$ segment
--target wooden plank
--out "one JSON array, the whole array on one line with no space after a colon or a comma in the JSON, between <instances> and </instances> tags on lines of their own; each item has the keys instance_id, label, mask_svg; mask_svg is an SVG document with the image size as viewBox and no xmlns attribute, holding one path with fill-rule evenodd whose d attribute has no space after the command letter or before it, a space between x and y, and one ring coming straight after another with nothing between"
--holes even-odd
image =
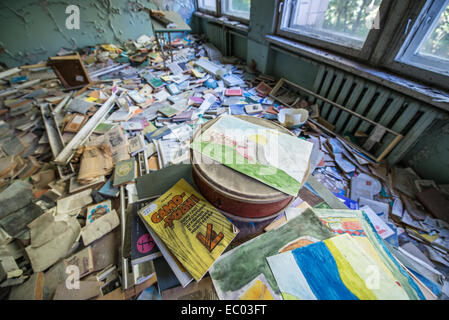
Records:
<instances>
[{"instance_id":1,"label":"wooden plank","mask_svg":"<svg viewBox=\"0 0 449 320\"><path fill-rule=\"evenodd\" d=\"M346 81L336 101L336 103L342 105L344 102L349 93L349 91L352 87L354 82L354 77L350 75L346 77ZM335 124L335 121L340 109L333 107L327 119L330 123Z\"/></svg>"},{"instance_id":2,"label":"wooden plank","mask_svg":"<svg viewBox=\"0 0 449 320\"><path fill-rule=\"evenodd\" d=\"M385 105L390 95L390 91L380 88L379 90L380 94L376 100L366 116L368 118L374 121L374 120ZM357 130L358 131L365 132L370 128L370 124L366 123L367 122L362 122L359 126Z\"/></svg>"},{"instance_id":3,"label":"wooden plank","mask_svg":"<svg viewBox=\"0 0 449 320\"><path fill-rule=\"evenodd\" d=\"M42 272L38 272L37 275L35 291L34 295L34 299L37 300L43 300L43 296L44 292L43 293L44 287L44 273Z\"/></svg>"},{"instance_id":4,"label":"wooden plank","mask_svg":"<svg viewBox=\"0 0 449 320\"><path fill-rule=\"evenodd\" d=\"M283 81L310 95L312 95L318 98L323 101L343 110L349 113L358 118L368 122L374 125L379 125L378 123L359 114L353 111L334 102L326 98L322 97L311 91L296 84L282 78L279 82ZM393 134L398 135L398 133L388 128L384 127L387 131ZM278 100L275 96L273 98Z\"/></svg>"},{"instance_id":5,"label":"wooden plank","mask_svg":"<svg viewBox=\"0 0 449 320\"><path fill-rule=\"evenodd\" d=\"M52 152L54 157L57 157L59 153L63 150L64 144L56 123L49 109L47 104L41 104L40 107L43 121L45 129L46 129L47 135Z\"/></svg>"},{"instance_id":6,"label":"wooden plank","mask_svg":"<svg viewBox=\"0 0 449 320\"><path fill-rule=\"evenodd\" d=\"M391 129L399 133L403 133L402 132L407 125L413 118L419 110L420 106L418 103L412 103L408 105L408 106L397 120L392 126ZM387 134L384 138L381 143L384 145L389 145L394 140L394 136ZM378 150L378 156L382 151L383 150Z\"/></svg>"},{"instance_id":7,"label":"wooden plank","mask_svg":"<svg viewBox=\"0 0 449 320\"><path fill-rule=\"evenodd\" d=\"M18 67L21 69L26 70L31 69L35 69L40 68L47 67L47 62L42 62L44 63L40 63L31 65L25 65Z\"/></svg>"},{"instance_id":8,"label":"wooden plank","mask_svg":"<svg viewBox=\"0 0 449 320\"><path fill-rule=\"evenodd\" d=\"M358 114L363 114L363 113L366 109L371 101L377 90L378 89L374 86L370 86L361 101L357 107L355 111ZM351 117L348 123L344 129L343 128L343 133L347 132L351 132L355 130L354 129L358 121L358 117L351 116Z\"/></svg>"},{"instance_id":9,"label":"wooden plank","mask_svg":"<svg viewBox=\"0 0 449 320\"><path fill-rule=\"evenodd\" d=\"M365 87L365 81L363 81L357 80L357 83L346 105L347 109L354 110L356 102L360 99L359 98ZM350 114L346 112L342 111L336 123L336 127L335 131L340 133L346 121Z\"/></svg>"},{"instance_id":10,"label":"wooden plank","mask_svg":"<svg viewBox=\"0 0 449 320\"><path fill-rule=\"evenodd\" d=\"M332 84L332 86L328 96L326 98L332 101L334 101L342 82L344 78L344 74L341 72L336 72L337 75L335 80ZM326 120L327 116L331 106L329 103L325 103L320 113Z\"/></svg>"},{"instance_id":11,"label":"wooden plank","mask_svg":"<svg viewBox=\"0 0 449 320\"><path fill-rule=\"evenodd\" d=\"M402 140L403 136L401 135L399 135L388 145L376 159L377 162L381 161L387 154L391 152L398 143Z\"/></svg>"},{"instance_id":12,"label":"wooden plank","mask_svg":"<svg viewBox=\"0 0 449 320\"><path fill-rule=\"evenodd\" d=\"M430 110L424 114L418 121L412 129L407 133L399 146L394 149L388 157L388 161L390 164L394 164L400 161L405 154L414 144L425 130L430 126L437 116L437 112L434 110Z\"/></svg>"}]
</instances>

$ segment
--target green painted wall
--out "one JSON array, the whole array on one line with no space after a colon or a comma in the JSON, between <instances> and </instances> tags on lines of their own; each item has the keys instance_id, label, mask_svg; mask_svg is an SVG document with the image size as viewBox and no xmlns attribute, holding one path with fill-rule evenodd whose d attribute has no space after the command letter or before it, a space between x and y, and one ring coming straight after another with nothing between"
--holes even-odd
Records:
<instances>
[{"instance_id":1,"label":"green painted wall","mask_svg":"<svg viewBox=\"0 0 449 320\"><path fill-rule=\"evenodd\" d=\"M310 60L294 54L271 50L272 52L270 62L270 71L268 73L278 78L284 78L290 81L308 89L313 89L313 85L319 68L319 64Z\"/></svg>"},{"instance_id":2,"label":"green painted wall","mask_svg":"<svg viewBox=\"0 0 449 320\"><path fill-rule=\"evenodd\" d=\"M69 49L74 49L99 43L118 43L130 39L134 40L142 34L153 35L152 28L148 13L138 11L138 5L142 5L147 8L177 11L188 23L194 10L194 0L65 0L19 0L17 1L1 1L0 6L0 62L4 63L9 67L25 64L32 64L44 60L53 55L62 47ZM64 12L69 5L77 5L80 10L80 30L70 30L66 28L66 20L69 15Z\"/></svg>"},{"instance_id":3,"label":"green painted wall","mask_svg":"<svg viewBox=\"0 0 449 320\"><path fill-rule=\"evenodd\" d=\"M422 178L435 180L434 181L439 184L449 184L449 119L435 121L433 126L426 131L415 145L406 155L404 159L405 163L413 168Z\"/></svg>"},{"instance_id":4,"label":"green painted wall","mask_svg":"<svg viewBox=\"0 0 449 320\"><path fill-rule=\"evenodd\" d=\"M237 57L245 61L247 58L247 39L244 37L236 35L231 34L231 42L232 54Z\"/></svg>"}]
</instances>

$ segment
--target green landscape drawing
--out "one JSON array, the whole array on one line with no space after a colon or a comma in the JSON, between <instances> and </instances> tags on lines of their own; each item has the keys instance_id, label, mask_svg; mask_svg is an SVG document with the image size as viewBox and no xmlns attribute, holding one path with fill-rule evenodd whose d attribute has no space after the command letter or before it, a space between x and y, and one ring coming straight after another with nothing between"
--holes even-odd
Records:
<instances>
[{"instance_id":1,"label":"green landscape drawing","mask_svg":"<svg viewBox=\"0 0 449 320\"><path fill-rule=\"evenodd\" d=\"M266 184L289 195L296 196L301 186L301 184L282 170L270 165L266 165L259 163L250 163L250 161L239 154L231 147L219 144L206 142L194 141L190 147L195 150L239 172L249 176Z\"/></svg>"},{"instance_id":2,"label":"green landscape drawing","mask_svg":"<svg viewBox=\"0 0 449 320\"><path fill-rule=\"evenodd\" d=\"M275 293L280 294L278 286L270 269L266 258L270 256L276 255L281 248L290 242L304 236L310 236L320 240L330 238L333 234L319 219L311 210L307 210L299 216L291 220L287 223L279 228L265 233L250 241L245 243L234 249L222 255L214 264L209 272L215 287L221 299L235 299L232 293L238 290L262 273Z\"/></svg>"}]
</instances>

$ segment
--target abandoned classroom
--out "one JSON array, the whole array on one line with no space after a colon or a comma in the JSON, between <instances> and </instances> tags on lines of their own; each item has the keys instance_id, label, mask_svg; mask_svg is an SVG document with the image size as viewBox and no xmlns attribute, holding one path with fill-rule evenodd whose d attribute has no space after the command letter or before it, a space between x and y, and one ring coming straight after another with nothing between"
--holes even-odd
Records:
<instances>
[{"instance_id":1,"label":"abandoned classroom","mask_svg":"<svg viewBox=\"0 0 449 320\"><path fill-rule=\"evenodd\" d=\"M449 290L449 0L155 0L55 1L19 0L0 3L0 273L0 300L448 300Z\"/></svg>"}]
</instances>

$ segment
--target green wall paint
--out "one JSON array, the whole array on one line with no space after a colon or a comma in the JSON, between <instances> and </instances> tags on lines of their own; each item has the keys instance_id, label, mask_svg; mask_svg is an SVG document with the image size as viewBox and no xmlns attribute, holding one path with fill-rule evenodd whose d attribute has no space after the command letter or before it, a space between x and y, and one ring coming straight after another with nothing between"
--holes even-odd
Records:
<instances>
[{"instance_id":1,"label":"green wall paint","mask_svg":"<svg viewBox=\"0 0 449 320\"><path fill-rule=\"evenodd\" d=\"M416 144L406 155L404 159L405 163L413 168L422 178L435 180L434 181L439 184L449 184L449 119L436 121L432 127L424 133Z\"/></svg>"},{"instance_id":2,"label":"green wall paint","mask_svg":"<svg viewBox=\"0 0 449 320\"><path fill-rule=\"evenodd\" d=\"M319 64L308 59L303 58L297 55L279 51L271 50L272 51L270 62L271 67L270 74L278 78L284 78L303 87L310 90L313 89L313 85L318 72Z\"/></svg>"},{"instance_id":3,"label":"green wall paint","mask_svg":"<svg viewBox=\"0 0 449 320\"><path fill-rule=\"evenodd\" d=\"M231 35L231 42L232 54L237 57L245 61L247 57L247 48L248 50L247 43L247 39L244 37L232 34Z\"/></svg>"},{"instance_id":4,"label":"green wall paint","mask_svg":"<svg viewBox=\"0 0 449 320\"><path fill-rule=\"evenodd\" d=\"M152 28L148 13L137 10L139 5L154 9L173 10L179 12L181 16L189 22L194 8L194 0L158 0L154 1L144 0L39 0L22 0L20 1L3 1L0 5L0 46L4 52L0 54L0 62L4 63L9 67L26 64L32 64L44 60L53 55L62 47L69 49L74 49L99 43L118 43L130 39L134 40L142 34L153 35ZM80 30L70 30L66 28L66 20L69 15L64 12L69 5L77 5L80 10Z\"/></svg>"}]
</instances>

